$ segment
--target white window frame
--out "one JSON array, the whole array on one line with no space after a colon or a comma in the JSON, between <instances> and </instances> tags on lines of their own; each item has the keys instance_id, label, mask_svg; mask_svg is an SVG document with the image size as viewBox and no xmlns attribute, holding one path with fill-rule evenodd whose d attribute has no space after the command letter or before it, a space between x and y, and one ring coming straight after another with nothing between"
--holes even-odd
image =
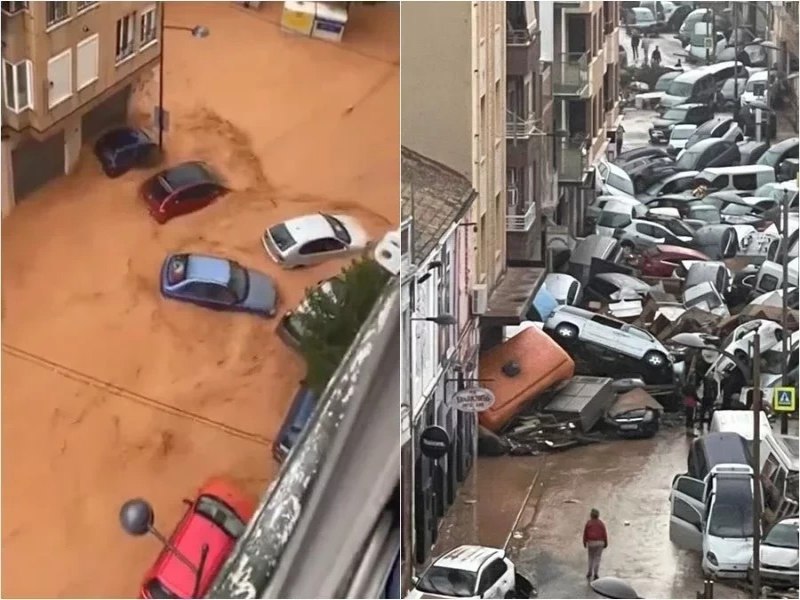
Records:
<instances>
[{"instance_id":1,"label":"white window frame","mask_svg":"<svg viewBox=\"0 0 800 600\"><path fill-rule=\"evenodd\" d=\"M29 9L29 3L26 1L12 1L10 2L3 2L1 10L3 14L10 15L14 15L20 12L25 11Z\"/></svg>"},{"instance_id":2,"label":"white window frame","mask_svg":"<svg viewBox=\"0 0 800 600\"><path fill-rule=\"evenodd\" d=\"M158 42L158 29L157 10L155 6L152 6L142 11L139 15L139 53L145 50ZM152 20L149 28L144 27L146 26L145 20L149 18ZM145 38L145 34L151 32L152 32L152 38Z\"/></svg>"},{"instance_id":3,"label":"white window frame","mask_svg":"<svg viewBox=\"0 0 800 600\"><path fill-rule=\"evenodd\" d=\"M51 110L68 99L74 94L73 85L74 81L73 70L72 49L68 48L62 52L48 59L47 67L48 85L48 108ZM49 77L50 73L50 65L51 63L63 58L66 54L70 57L68 62L69 66L69 93L61 98L55 99L50 96L49 89L50 89L49 85L50 81Z\"/></svg>"},{"instance_id":4,"label":"white window frame","mask_svg":"<svg viewBox=\"0 0 800 600\"><path fill-rule=\"evenodd\" d=\"M75 77L76 81L75 90L79 91L96 82L99 78L99 34L93 34L80 41L76 46L76 61L75 68L76 72ZM96 51L94 56L95 64L95 73L93 78L84 82L78 81L79 75L78 68L79 64L77 58L80 54L79 49L86 45L96 40L97 40Z\"/></svg>"},{"instance_id":5,"label":"white window frame","mask_svg":"<svg viewBox=\"0 0 800 600\"><path fill-rule=\"evenodd\" d=\"M45 4L45 11L46 31L50 31L69 21L71 18L69 2L65 1L59 2L53 2L47 1ZM47 12L51 4L59 4L57 3L65 4L65 13L61 18L57 18L52 21L47 21Z\"/></svg>"},{"instance_id":6,"label":"white window frame","mask_svg":"<svg viewBox=\"0 0 800 600\"><path fill-rule=\"evenodd\" d=\"M14 113L18 114L26 110L33 109L34 106L33 99L32 77L33 67L32 61L25 59L16 63L14 63L3 59L3 85L5 93L5 106ZM19 67L24 64L26 65L26 78L28 97L26 106L17 106L18 95L17 92L18 87L17 83L19 75ZM12 66L13 70L12 85L13 89L9 90L7 85L6 70L8 65ZM13 100L13 105L10 101Z\"/></svg>"},{"instance_id":7,"label":"white window frame","mask_svg":"<svg viewBox=\"0 0 800 600\"><path fill-rule=\"evenodd\" d=\"M99 0L85 0L83 1L76 1L76 8L77 14L81 14L99 5Z\"/></svg>"},{"instance_id":8,"label":"white window frame","mask_svg":"<svg viewBox=\"0 0 800 600\"><path fill-rule=\"evenodd\" d=\"M115 66L118 66L135 56L136 42L136 24L137 12L133 11L119 18L115 24ZM123 55L122 51L127 49L127 47L120 48L120 33L123 29L120 28L120 22L124 23L125 19L129 19L127 29L128 35L129 51Z\"/></svg>"}]
</instances>

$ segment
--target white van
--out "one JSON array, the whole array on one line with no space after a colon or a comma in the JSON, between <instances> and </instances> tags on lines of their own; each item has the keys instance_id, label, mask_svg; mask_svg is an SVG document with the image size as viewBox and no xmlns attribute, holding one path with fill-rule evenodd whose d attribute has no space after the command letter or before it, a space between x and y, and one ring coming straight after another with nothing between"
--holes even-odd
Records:
<instances>
[{"instance_id":1,"label":"white van","mask_svg":"<svg viewBox=\"0 0 800 600\"><path fill-rule=\"evenodd\" d=\"M714 167L705 169L698 174L694 183L695 188L701 185L706 187L710 193L722 190L745 191L753 192L762 185L775 181L775 173L773 168L766 165L742 165L727 167Z\"/></svg>"},{"instance_id":2,"label":"white van","mask_svg":"<svg viewBox=\"0 0 800 600\"><path fill-rule=\"evenodd\" d=\"M764 494L764 516L766 521L771 524L786 518L798 515L798 447L800 440L797 436L776 435L770 433L762 438L761 451L761 477Z\"/></svg>"},{"instance_id":3,"label":"white van","mask_svg":"<svg viewBox=\"0 0 800 600\"><path fill-rule=\"evenodd\" d=\"M767 103L767 81L768 71L764 70L756 72L749 77L740 98L740 104L743 108L756 101Z\"/></svg>"}]
</instances>

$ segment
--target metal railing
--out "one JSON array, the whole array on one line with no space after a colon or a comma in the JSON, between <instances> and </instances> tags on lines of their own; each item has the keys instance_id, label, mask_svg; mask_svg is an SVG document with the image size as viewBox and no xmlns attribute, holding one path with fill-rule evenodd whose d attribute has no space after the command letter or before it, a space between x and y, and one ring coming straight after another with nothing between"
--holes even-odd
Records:
<instances>
[{"instance_id":1,"label":"metal railing","mask_svg":"<svg viewBox=\"0 0 800 600\"><path fill-rule=\"evenodd\" d=\"M506 219L506 230L509 231L524 232L529 230L535 221L536 209L536 202L531 202L526 211L522 214L507 214Z\"/></svg>"},{"instance_id":2,"label":"metal railing","mask_svg":"<svg viewBox=\"0 0 800 600\"><path fill-rule=\"evenodd\" d=\"M553 73L553 95L583 95L589 83L589 75L590 51L582 53L560 53L555 56L552 67Z\"/></svg>"},{"instance_id":3,"label":"metal railing","mask_svg":"<svg viewBox=\"0 0 800 600\"><path fill-rule=\"evenodd\" d=\"M507 29L506 34L506 44L513 46L526 46L530 44L533 38L532 33L527 29Z\"/></svg>"},{"instance_id":4,"label":"metal railing","mask_svg":"<svg viewBox=\"0 0 800 600\"><path fill-rule=\"evenodd\" d=\"M569 181L581 181L588 161L588 153L585 141L565 140L559 140L556 144L557 154L558 174L560 180Z\"/></svg>"},{"instance_id":5,"label":"metal railing","mask_svg":"<svg viewBox=\"0 0 800 600\"><path fill-rule=\"evenodd\" d=\"M506 121L506 134L507 138L525 138L531 135L535 131L536 115L528 115L526 118L507 110Z\"/></svg>"}]
</instances>

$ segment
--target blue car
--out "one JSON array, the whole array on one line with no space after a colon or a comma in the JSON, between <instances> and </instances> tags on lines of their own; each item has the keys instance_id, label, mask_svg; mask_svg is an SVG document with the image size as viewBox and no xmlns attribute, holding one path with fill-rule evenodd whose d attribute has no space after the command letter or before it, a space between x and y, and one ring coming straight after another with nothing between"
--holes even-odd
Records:
<instances>
[{"instance_id":1,"label":"blue car","mask_svg":"<svg viewBox=\"0 0 800 600\"><path fill-rule=\"evenodd\" d=\"M277 290L271 278L260 272L245 268L233 260L196 254L175 254L167 257L163 264L161 272L161 291L164 296L216 309L249 312L272 318L276 314L277 300Z\"/></svg>"},{"instance_id":2,"label":"blue car","mask_svg":"<svg viewBox=\"0 0 800 600\"><path fill-rule=\"evenodd\" d=\"M105 132L95 143L94 150L104 172L109 177L114 178L122 175L133 168L151 166L157 156L157 146L144 131L128 127L122 127Z\"/></svg>"},{"instance_id":3,"label":"blue car","mask_svg":"<svg viewBox=\"0 0 800 600\"><path fill-rule=\"evenodd\" d=\"M273 456L280 464L286 458L307 425L316 407L318 396L314 391L307 387L302 383L297 391L279 432L273 443Z\"/></svg>"}]
</instances>

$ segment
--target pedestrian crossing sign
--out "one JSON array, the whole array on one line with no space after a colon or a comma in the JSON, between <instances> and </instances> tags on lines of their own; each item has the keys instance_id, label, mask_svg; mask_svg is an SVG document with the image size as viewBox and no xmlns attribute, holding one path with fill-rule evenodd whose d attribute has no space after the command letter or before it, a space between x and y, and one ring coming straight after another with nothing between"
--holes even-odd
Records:
<instances>
[{"instance_id":1,"label":"pedestrian crossing sign","mask_svg":"<svg viewBox=\"0 0 800 600\"><path fill-rule=\"evenodd\" d=\"M796 388L792 387L778 387L773 389L773 410L776 412L795 412L797 408L796 401Z\"/></svg>"}]
</instances>

